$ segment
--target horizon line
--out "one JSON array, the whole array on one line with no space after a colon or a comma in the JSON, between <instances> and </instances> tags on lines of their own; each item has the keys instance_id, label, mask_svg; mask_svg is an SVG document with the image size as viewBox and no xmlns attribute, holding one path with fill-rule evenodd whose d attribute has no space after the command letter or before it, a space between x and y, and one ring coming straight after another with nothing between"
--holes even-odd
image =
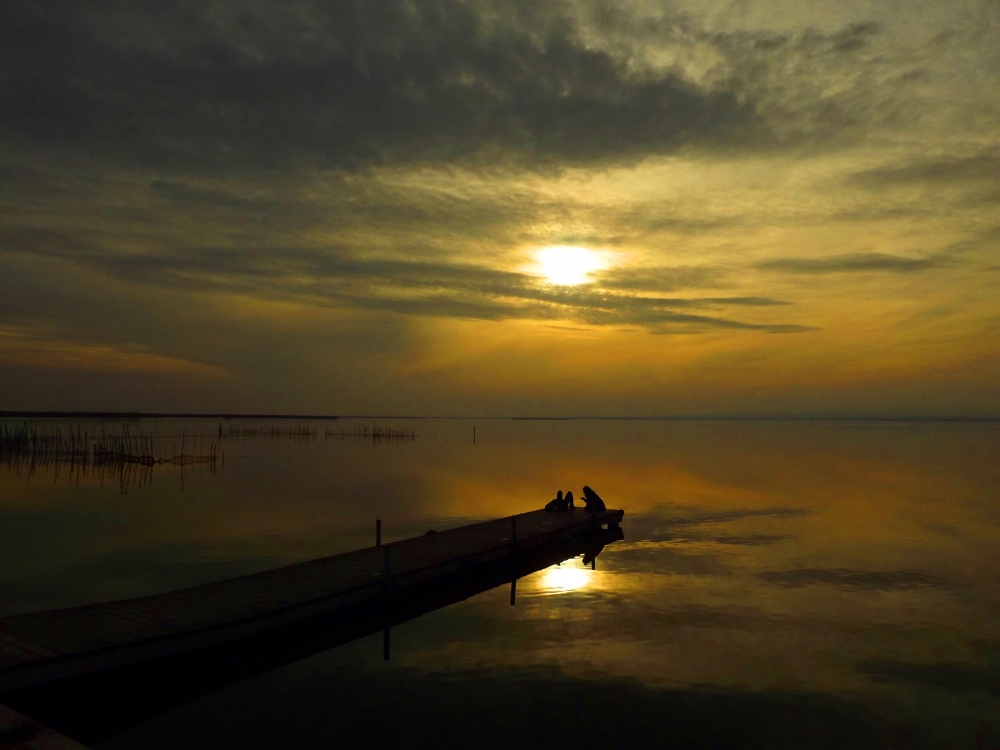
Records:
<instances>
[{"instance_id":1,"label":"horizon line","mask_svg":"<svg viewBox=\"0 0 1000 750\"><path fill-rule=\"evenodd\" d=\"M927 417L917 416L886 416L864 415L847 416L787 415L676 415L654 416L608 416L586 415L564 416L493 416L457 415L342 414L338 415L218 412L214 413L181 412L92 411L21 410L0 410L0 418L71 418L94 419L152 419L157 418L220 419L321 420L353 419L470 420L493 421L507 420L514 421L785 421L808 422L1000 422L1000 416L976 416L960 415Z\"/></svg>"}]
</instances>

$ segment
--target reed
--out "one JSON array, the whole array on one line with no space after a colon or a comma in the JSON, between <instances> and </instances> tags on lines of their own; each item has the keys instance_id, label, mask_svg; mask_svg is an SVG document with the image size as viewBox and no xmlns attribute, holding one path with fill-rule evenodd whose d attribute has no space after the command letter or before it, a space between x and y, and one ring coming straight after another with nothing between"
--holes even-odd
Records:
<instances>
[{"instance_id":1,"label":"reed","mask_svg":"<svg viewBox=\"0 0 1000 750\"><path fill-rule=\"evenodd\" d=\"M417 436L414 432L403 429L394 428L374 423L356 426L352 428L325 429L325 439L352 439L358 441L379 443L384 442L407 441L415 440Z\"/></svg>"},{"instance_id":2,"label":"reed","mask_svg":"<svg viewBox=\"0 0 1000 750\"><path fill-rule=\"evenodd\" d=\"M164 464L180 465L181 469L190 464L207 464L214 473L220 455L217 441L213 439L207 450L200 450L200 441L195 440L195 453L188 452L187 438L182 432L180 453L156 458L156 446L163 443L165 436L153 431L134 430L124 423L119 429L101 424L91 431L80 425L60 425L42 426L26 423L14 425L0 421L0 465L18 475L51 472L57 481L65 470L70 480L78 482L83 478L97 478L102 484L109 479L117 479L124 493L131 486L151 483L153 466ZM224 464L225 455L223 451L221 457Z\"/></svg>"},{"instance_id":3,"label":"reed","mask_svg":"<svg viewBox=\"0 0 1000 750\"><path fill-rule=\"evenodd\" d=\"M317 439L317 431L307 425L298 425L287 427L263 424L259 425L235 424L228 424L224 429L221 421L214 436L219 440L231 440L235 441L246 440L291 440L295 442L311 442Z\"/></svg>"}]
</instances>

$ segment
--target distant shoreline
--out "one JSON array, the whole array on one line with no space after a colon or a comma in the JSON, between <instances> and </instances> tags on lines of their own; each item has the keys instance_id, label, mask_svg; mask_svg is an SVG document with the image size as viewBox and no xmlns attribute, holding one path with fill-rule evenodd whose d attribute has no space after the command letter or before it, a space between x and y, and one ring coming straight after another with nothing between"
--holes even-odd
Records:
<instances>
[{"instance_id":1,"label":"distant shoreline","mask_svg":"<svg viewBox=\"0 0 1000 750\"><path fill-rule=\"evenodd\" d=\"M358 419L466 420L493 421L683 421L710 422L888 422L919 423L958 422L989 423L1000 422L1000 417L981 417L963 416L941 417L811 416L696 416L692 415L676 416L472 416L353 414L331 415L296 414L160 412L69 411L26 411L0 410L0 418L67 418L90 419L149 419L160 418L215 419L319 420Z\"/></svg>"},{"instance_id":2,"label":"distant shoreline","mask_svg":"<svg viewBox=\"0 0 1000 750\"><path fill-rule=\"evenodd\" d=\"M337 420L338 416L330 415L253 414L233 413L160 413L156 412L68 411L0 411L0 418L9 417L40 418L140 419L149 418L185 418L198 419L202 418L223 419L276 419L323 420Z\"/></svg>"}]
</instances>

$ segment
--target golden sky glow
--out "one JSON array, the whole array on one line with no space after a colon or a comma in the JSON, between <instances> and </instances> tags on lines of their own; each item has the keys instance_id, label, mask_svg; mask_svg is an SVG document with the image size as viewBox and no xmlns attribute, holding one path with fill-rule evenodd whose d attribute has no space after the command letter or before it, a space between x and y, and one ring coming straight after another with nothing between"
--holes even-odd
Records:
<instances>
[{"instance_id":1,"label":"golden sky glow","mask_svg":"<svg viewBox=\"0 0 1000 750\"><path fill-rule=\"evenodd\" d=\"M96 6L60 19L32 2L2 12L5 27L26 29L4 48L3 123L0 127L0 346L17 353L0 359L5 388L0 408L298 411L428 414L731 414L987 416L1000 414L1000 152L1000 71L994 4L714 2L423 3L260 5L251 11L235 4L171 10L140 4L120 13Z\"/></svg>"}]
</instances>

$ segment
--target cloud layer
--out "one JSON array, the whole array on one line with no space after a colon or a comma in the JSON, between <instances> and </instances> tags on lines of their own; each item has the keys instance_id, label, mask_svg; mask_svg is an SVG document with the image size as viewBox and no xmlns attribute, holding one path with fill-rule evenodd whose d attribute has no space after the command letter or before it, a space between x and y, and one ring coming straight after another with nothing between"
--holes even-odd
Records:
<instances>
[{"instance_id":1,"label":"cloud layer","mask_svg":"<svg viewBox=\"0 0 1000 750\"><path fill-rule=\"evenodd\" d=\"M90 151L153 167L277 168L304 159L324 168L355 168L370 164L475 159L496 166L511 158L521 165L635 159L694 143L740 143L760 130L753 112L740 105L733 92L707 90L675 72L634 72L606 51L586 45L562 2L542 7L532 3L474 4L450 0L414 3L384 0L374 3L222 5L137 6L124 13L96 7L58 14L41 5L9 4L2 20L5 77L0 92L7 136Z\"/></svg>"},{"instance_id":2,"label":"cloud layer","mask_svg":"<svg viewBox=\"0 0 1000 750\"><path fill-rule=\"evenodd\" d=\"M386 0L339 2L91 5L56 10L36 1L5 3L0 13L0 322L11 335L51 352L15 367L42 371L75 358L77 349L148 354L147 363L191 362L232 376L250 395L310 389L302 382L277 384L250 360L267 331L296 350L301 371L319 372L333 361L379 361L381 370L436 372L469 382L441 328L449 324L482 326L471 339L498 357L475 368L560 373L577 383L572 399L626 399L615 387L629 372L668 395L724 382L738 404L796 387L837 402L840 388L862 388L864 404L880 403L875 382L927 382L933 372L976 381L969 394L989 389L986 363L1000 356L987 341L999 322L993 273L1000 252L995 211L1000 195L996 150L1000 65L983 27L992 6L984 1L960 10L927 5L917 12L878 2L864 8L762 5L753 12L648 0L623 5L590 0ZM610 264L577 287L552 286L532 271L533 256L547 245L577 245L603 251ZM586 334L610 335L600 376L581 377L566 364L585 354L551 353ZM534 351L520 333L533 322L575 334ZM195 312L226 317L225 347L197 322ZM509 387L510 373L479 385L485 399ZM934 375L942 400L959 392ZM663 372L688 379L666 388ZM523 386L534 394L549 380Z\"/></svg>"}]
</instances>

